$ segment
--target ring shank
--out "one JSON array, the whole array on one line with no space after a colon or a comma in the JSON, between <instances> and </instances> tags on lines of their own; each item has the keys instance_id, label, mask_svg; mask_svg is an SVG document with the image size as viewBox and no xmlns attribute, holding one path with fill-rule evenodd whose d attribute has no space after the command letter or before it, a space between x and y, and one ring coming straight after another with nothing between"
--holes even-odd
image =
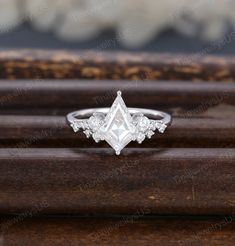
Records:
<instances>
[{"instance_id":1,"label":"ring shank","mask_svg":"<svg viewBox=\"0 0 235 246\"><path fill-rule=\"evenodd\" d=\"M73 123L74 121L87 119L95 113L101 113L106 114L109 112L110 108L92 108L90 109L86 109L80 110L70 113L67 115L67 119L69 123ZM163 124L168 125L171 123L171 116L167 113L161 111L149 109L139 108L128 108L128 110L130 113L131 114L141 113L148 116L152 118L158 118L160 117L162 119L157 119L163 123Z\"/></svg>"}]
</instances>

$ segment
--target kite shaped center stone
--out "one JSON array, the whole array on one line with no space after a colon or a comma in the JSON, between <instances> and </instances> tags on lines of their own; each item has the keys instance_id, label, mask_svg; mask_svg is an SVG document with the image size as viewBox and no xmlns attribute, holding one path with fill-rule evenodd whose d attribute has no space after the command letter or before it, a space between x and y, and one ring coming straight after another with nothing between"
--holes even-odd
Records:
<instances>
[{"instance_id":1,"label":"kite shaped center stone","mask_svg":"<svg viewBox=\"0 0 235 246\"><path fill-rule=\"evenodd\" d=\"M104 131L104 139L116 152L116 154L120 154L121 150L128 144L133 140L133 133L135 132L135 128L133 124L132 123L132 118L121 96L121 93L118 93L118 95L110 109L105 119L106 123L106 125Z\"/></svg>"}]
</instances>

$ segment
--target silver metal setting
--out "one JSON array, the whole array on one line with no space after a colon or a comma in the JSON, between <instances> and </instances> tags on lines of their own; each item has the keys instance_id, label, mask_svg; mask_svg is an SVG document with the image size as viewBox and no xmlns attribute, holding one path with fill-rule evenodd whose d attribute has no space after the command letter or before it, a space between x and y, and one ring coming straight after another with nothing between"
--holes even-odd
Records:
<instances>
[{"instance_id":1,"label":"silver metal setting","mask_svg":"<svg viewBox=\"0 0 235 246\"><path fill-rule=\"evenodd\" d=\"M92 137L97 143L100 141L106 141L115 151L118 156L121 153L122 149L132 141L136 141L140 144L147 138L151 138L155 133L156 129L159 133L163 133L171 122L171 117L169 114L156 110L137 108L127 108L123 100L121 91L117 91L117 96L111 107L112 108L98 108L86 109L73 112L67 115L67 121L76 133L81 129L82 129L87 138Z\"/></svg>"}]
</instances>

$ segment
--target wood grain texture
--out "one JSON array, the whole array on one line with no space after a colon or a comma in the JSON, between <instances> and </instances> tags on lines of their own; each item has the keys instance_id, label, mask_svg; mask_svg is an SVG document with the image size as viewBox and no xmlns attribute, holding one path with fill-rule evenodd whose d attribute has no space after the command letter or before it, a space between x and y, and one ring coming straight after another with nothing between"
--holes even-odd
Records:
<instances>
[{"instance_id":1,"label":"wood grain texture","mask_svg":"<svg viewBox=\"0 0 235 246\"><path fill-rule=\"evenodd\" d=\"M42 202L49 204L38 213L40 214L131 214L142 208L148 208L150 214L178 214L182 215L193 214L229 214L234 212L235 206L235 165L235 149L190 148L150 149L126 149L121 156L115 156L111 149L29 149L11 149L0 149L0 213L18 213L30 210Z\"/></svg>"},{"instance_id":2,"label":"wood grain texture","mask_svg":"<svg viewBox=\"0 0 235 246\"><path fill-rule=\"evenodd\" d=\"M21 148L40 147L85 147L89 148L104 147L109 147L106 143L102 142L98 145L91 139L87 139L81 130L79 133L74 133L72 129L66 122L65 116L11 116L0 116L0 127L1 131L0 138L0 147L17 147ZM144 141L141 146L143 147L163 147L167 148L172 147L200 147L198 148L207 147L218 147L222 148L227 147L235 147L235 118L229 118L174 118L172 125L168 128L164 134L160 134L156 133L152 138ZM139 147L139 144L133 142L128 145L128 147Z\"/></svg>"},{"instance_id":3,"label":"wood grain texture","mask_svg":"<svg viewBox=\"0 0 235 246\"><path fill-rule=\"evenodd\" d=\"M115 219L80 219L76 218L26 219L12 224L1 237L2 245L13 246L30 246L34 245L43 246L88 246L99 245L110 246L108 245L120 246L124 245L129 246L135 245L142 246L151 245L158 246L199 246L203 245L212 246L229 246L234 245L235 237L235 230L234 215L230 215L219 219L195 220L191 219L143 219L141 214L136 214L131 217ZM4 219L5 223L10 223L12 219Z\"/></svg>"},{"instance_id":4,"label":"wood grain texture","mask_svg":"<svg viewBox=\"0 0 235 246\"><path fill-rule=\"evenodd\" d=\"M59 114L64 114L73 110L92 107L110 107L116 96L116 91L123 90L123 97L128 107L143 107L161 110L166 110L172 113L187 117L200 115L207 110L221 104L233 106L235 110L235 83L230 84L211 82L201 82L195 83L175 81L168 82L164 81L133 81L103 81L65 80L61 81L55 80L35 80L28 81L24 80L10 81L2 80L0 83L0 106L1 112L5 114L10 112L15 114L16 110L20 110L21 114L42 114L42 112L52 115Z\"/></svg>"},{"instance_id":5,"label":"wood grain texture","mask_svg":"<svg viewBox=\"0 0 235 246\"><path fill-rule=\"evenodd\" d=\"M11 51L2 50L0 53L0 78L15 79L25 78L32 79L32 78L75 79L83 78L88 79L129 79L133 80L137 79L150 80L162 79L167 80L187 80L196 81L200 80L209 81L235 81L235 57L224 56L206 56L194 54L184 55L161 54L145 53L112 52L88 51L36 50L9 50Z\"/></svg>"},{"instance_id":6,"label":"wood grain texture","mask_svg":"<svg viewBox=\"0 0 235 246\"><path fill-rule=\"evenodd\" d=\"M0 214L8 216L0 219L0 246L21 246L41 245L45 246L84 245L196 245L233 245L235 240L234 232L235 190L235 86L235 58L222 56L185 55L90 51L2 50L0 54L0 176ZM174 116L173 124L164 135L157 135L140 146L132 144L118 157L104 144L97 145L91 140L87 140L83 134L74 134L65 121L65 116L68 112L82 108L111 106L117 90L122 90L125 101L129 107L144 107L167 111Z\"/></svg>"}]
</instances>

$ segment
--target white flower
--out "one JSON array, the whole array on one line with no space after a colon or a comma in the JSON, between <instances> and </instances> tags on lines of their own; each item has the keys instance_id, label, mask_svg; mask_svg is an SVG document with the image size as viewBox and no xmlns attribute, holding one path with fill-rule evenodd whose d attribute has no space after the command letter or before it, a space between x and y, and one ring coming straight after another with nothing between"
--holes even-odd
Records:
<instances>
[{"instance_id":1,"label":"white flower","mask_svg":"<svg viewBox=\"0 0 235 246\"><path fill-rule=\"evenodd\" d=\"M51 1L45 0L25 0L25 11L26 15L28 15L33 25L37 28L41 30L47 30L56 28L56 27L60 22L60 18L63 17L66 10L61 11L61 0L49 0Z\"/></svg>"},{"instance_id":2,"label":"white flower","mask_svg":"<svg viewBox=\"0 0 235 246\"><path fill-rule=\"evenodd\" d=\"M173 28L187 35L194 35L199 34L202 38L211 41L221 39L231 25L235 26L235 0L155 0L0 0L0 31L7 30L21 23L26 20L30 21L35 27L41 30L52 30L59 36L64 39L73 40L85 40L95 37L103 31L111 28L116 30L117 34L117 41L122 43L127 46L134 47L143 45L165 29Z\"/></svg>"},{"instance_id":3,"label":"white flower","mask_svg":"<svg viewBox=\"0 0 235 246\"><path fill-rule=\"evenodd\" d=\"M23 14L21 7L20 9L20 4L19 0L0 0L0 32L6 32L11 31L11 29L17 26L22 22L24 17Z\"/></svg>"}]
</instances>

